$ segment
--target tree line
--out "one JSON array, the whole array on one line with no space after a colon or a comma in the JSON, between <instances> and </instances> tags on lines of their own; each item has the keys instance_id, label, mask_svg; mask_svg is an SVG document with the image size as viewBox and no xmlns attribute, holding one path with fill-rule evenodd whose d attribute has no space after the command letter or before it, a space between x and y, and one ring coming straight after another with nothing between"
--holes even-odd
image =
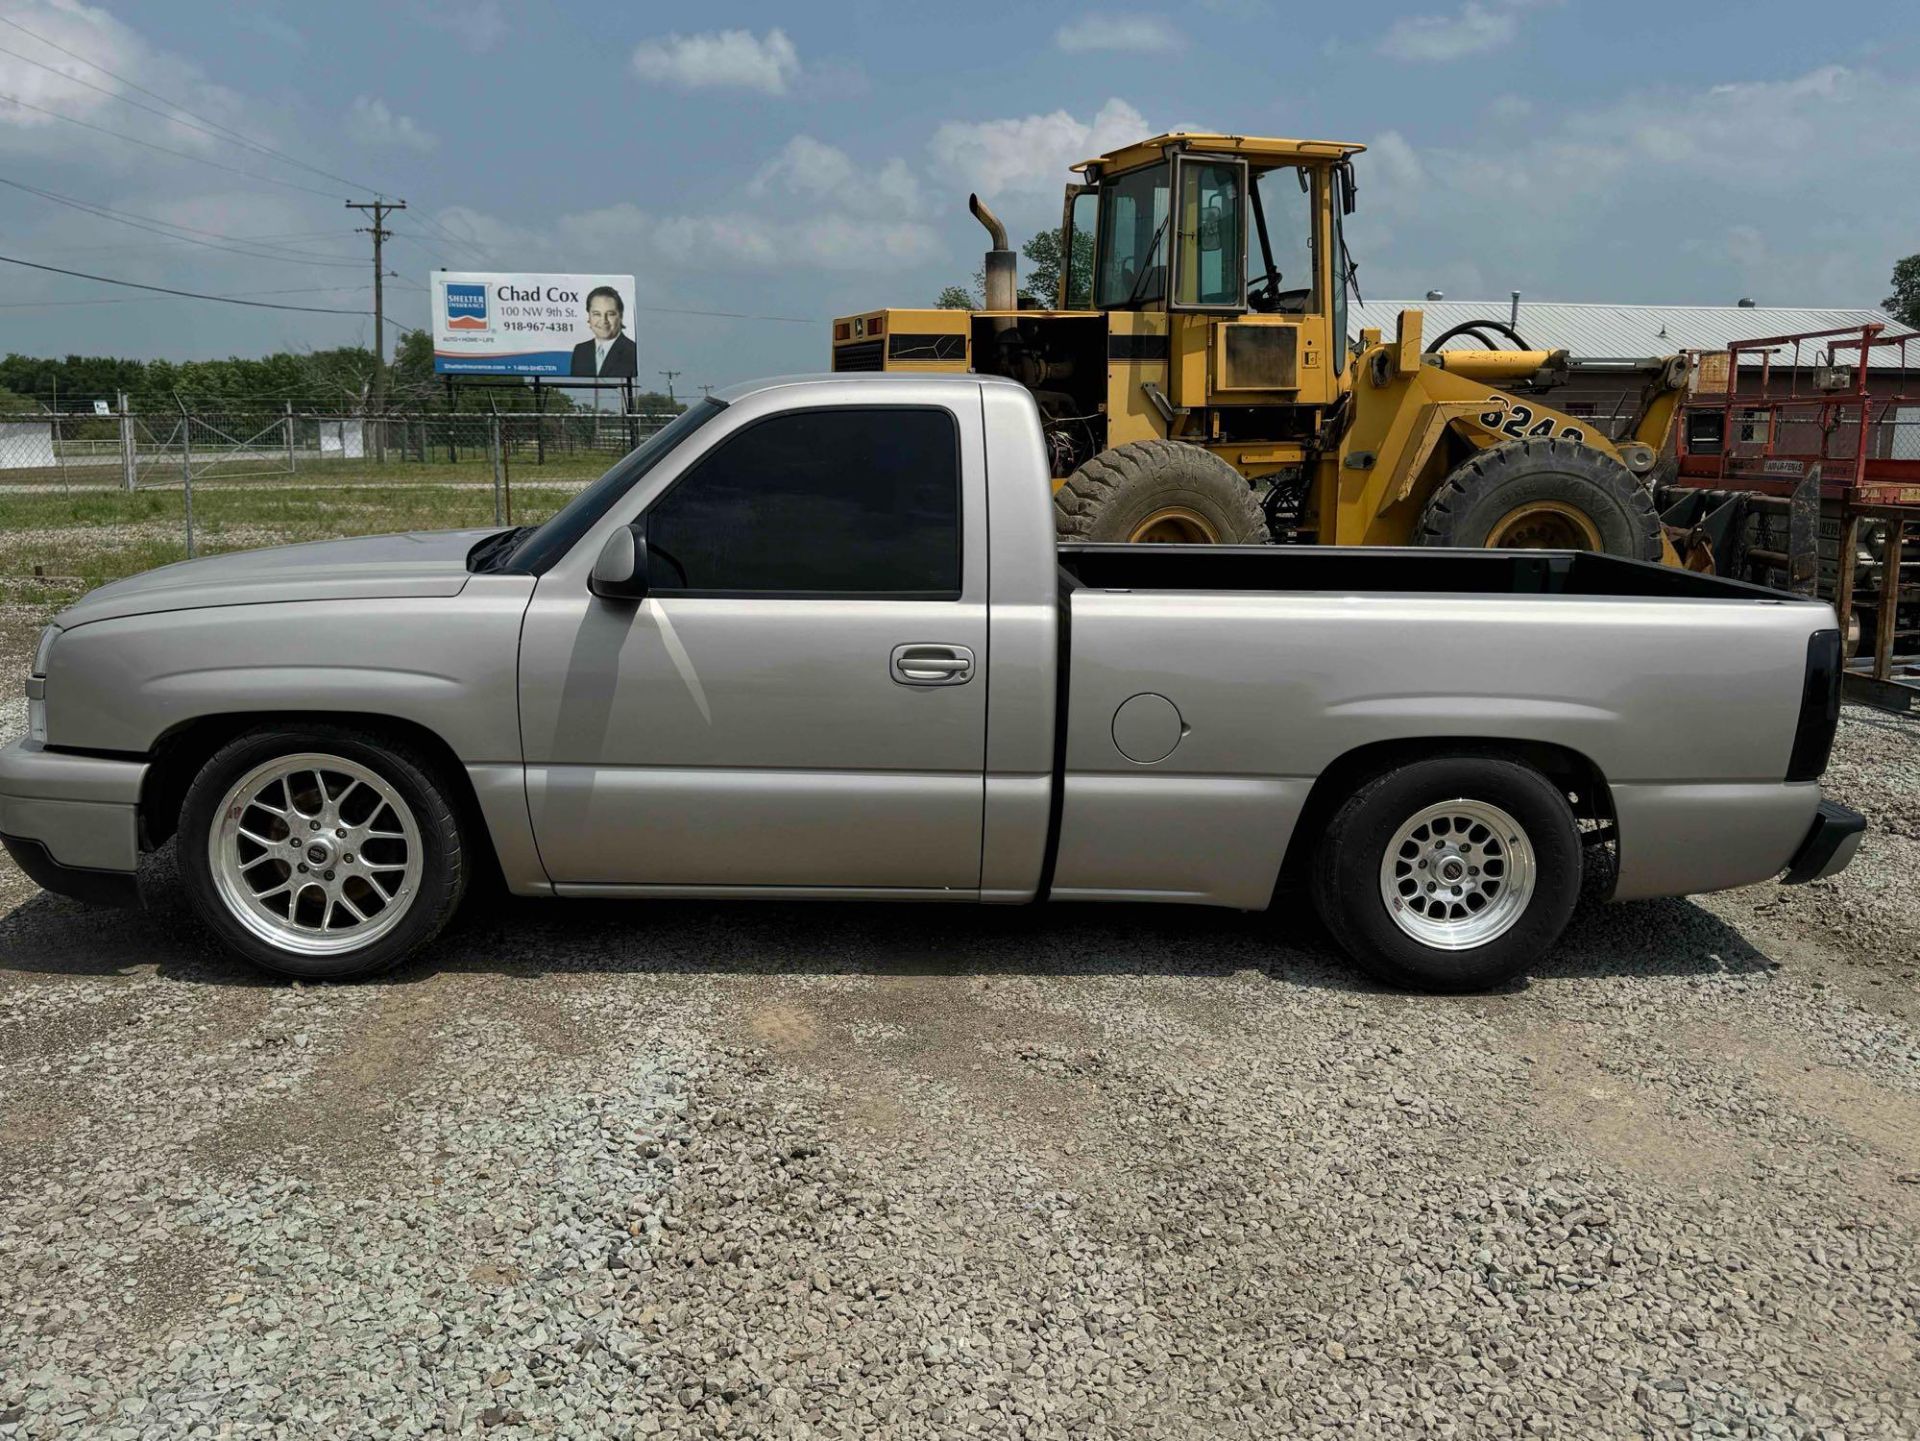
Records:
<instances>
[{"instance_id":1,"label":"tree line","mask_svg":"<svg viewBox=\"0 0 1920 1441\"><path fill-rule=\"evenodd\" d=\"M126 395L135 411L152 412L182 404L201 409L280 409L290 401L296 409L360 415L375 410L375 360L371 347L345 346L321 350L195 361L145 360L108 356L33 357L10 352L0 362L0 410L13 412L90 406L92 400ZM490 402L502 412L535 410L536 395L530 383L514 377L462 378L450 405L445 381L434 374L430 335L415 330L400 340L388 369L387 410L487 412ZM685 404L651 391L635 395L635 408L642 413L678 412ZM555 414L576 408L576 399L565 390L542 388L538 407Z\"/></svg>"}]
</instances>

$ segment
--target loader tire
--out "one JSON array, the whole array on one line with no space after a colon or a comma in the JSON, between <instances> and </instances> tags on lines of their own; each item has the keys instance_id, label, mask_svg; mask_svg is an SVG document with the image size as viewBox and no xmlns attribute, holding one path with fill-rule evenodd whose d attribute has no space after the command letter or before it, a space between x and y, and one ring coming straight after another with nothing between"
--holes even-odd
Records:
<instances>
[{"instance_id":1,"label":"loader tire","mask_svg":"<svg viewBox=\"0 0 1920 1441\"><path fill-rule=\"evenodd\" d=\"M1055 494L1056 529L1060 540L1090 542L1261 544L1268 540L1267 523L1247 480L1222 458L1197 446L1169 440L1131 442L1100 453L1084 463Z\"/></svg>"},{"instance_id":2,"label":"loader tire","mask_svg":"<svg viewBox=\"0 0 1920 1441\"><path fill-rule=\"evenodd\" d=\"M1446 477L1430 496L1414 534L1415 545L1442 547L1594 550L1631 559L1658 562L1662 556L1660 520L1648 489L1619 462L1577 441L1542 437L1510 441L1476 453Z\"/></svg>"}]
</instances>

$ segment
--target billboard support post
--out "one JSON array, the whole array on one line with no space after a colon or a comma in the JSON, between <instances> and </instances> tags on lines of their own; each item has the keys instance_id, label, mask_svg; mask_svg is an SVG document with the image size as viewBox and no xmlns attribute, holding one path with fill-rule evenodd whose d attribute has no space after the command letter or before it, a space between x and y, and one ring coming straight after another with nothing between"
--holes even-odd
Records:
<instances>
[{"instance_id":1,"label":"billboard support post","mask_svg":"<svg viewBox=\"0 0 1920 1441\"><path fill-rule=\"evenodd\" d=\"M545 461L545 443L544 410L545 397L540 377L536 376L533 381L536 421L536 463L544 467Z\"/></svg>"}]
</instances>

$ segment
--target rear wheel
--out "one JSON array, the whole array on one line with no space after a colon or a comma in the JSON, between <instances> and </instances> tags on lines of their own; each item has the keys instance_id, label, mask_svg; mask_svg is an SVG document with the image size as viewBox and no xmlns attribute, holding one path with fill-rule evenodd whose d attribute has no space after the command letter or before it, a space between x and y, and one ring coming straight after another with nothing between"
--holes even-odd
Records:
<instances>
[{"instance_id":1,"label":"rear wheel","mask_svg":"<svg viewBox=\"0 0 1920 1441\"><path fill-rule=\"evenodd\" d=\"M1454 471L1432 492L1415 532L1415 542L1427 546L1581 550L1652 561L1662 558L1660 522L1649 491L1625 467L1608 456L1576 441L1541 437L1508 442L1474 454Z\"/></svg>"},{"instance_id":2,"label":"rear wheel","mask_svg":"<svg viewBox=\"0 0 1920 1441\"><path fill-rule=\"evenodd\" d=\"M1527 969L1560 936L1579 896L1584 867L1577 829L1568 801L1550 781L1526 765L1490 757L1456 756L1416 762L1385 773L1364 784L1335 814L1317 846L1313 880L1315 905L1336 940L1363 968L1391 984L1435 991L1470 991L1496 985Z\"/></svg>"},{"instance_id":3,"label":"rear wheel","mask_svg":"<svg viewBox=\"0 0 1920 1441\"><path fill-rule=\"evenodd\" d=\"M404 743L340 726L261 729L241 736L212 756L187 790L179 831L179 864L188 895L200 917L230 950L269 970L307 979L339 979L371 974L395 964L437 934L458 904L466 879L460 824L432 761Z\"/></svg>"},{"instance_id":4,"label":"rear wheel","mask_svg":"<svg viewBox=\"0 0 1920 1441\"><path fill-rule=\"evenodd\" d=\"M1083 464L1055 494L1057 531L1063 541L1199 544L1258 544L1268 540L1266 520L1245 478L1214 453L1182 441L1156 440L1128 443L1099 454Z\"/></svg>"}]
</instances>

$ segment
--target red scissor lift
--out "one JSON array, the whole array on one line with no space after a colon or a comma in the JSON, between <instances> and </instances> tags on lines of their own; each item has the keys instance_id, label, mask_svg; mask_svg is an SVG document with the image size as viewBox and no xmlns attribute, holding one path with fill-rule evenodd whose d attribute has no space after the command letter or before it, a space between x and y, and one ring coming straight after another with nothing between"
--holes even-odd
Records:
<instances>
[{"instance_id":1,"label":"red scissor lift","mask_svg":"<svg viewBox=\"0 0 1920 1441\"><path fill-rule=\"evenodd\" d=\"M1690 565L1832 599L1849 643L1848 690L1858 698L1906 711L1920 695L1920 456L1920 389L1912 366L1920 365L1920 333L1885 334L1883 325L1871 325L1739 341L1725 351L1690 353L1690 387L1676 431L1676 472L1659 497L1670 536ZM1758 387L1741 392L1742 363ZM1898 369L1871 361L1892 354ZM1876 372L1886 379L1877 391L1871 382Z\"/></svg>"}]
</instances>

